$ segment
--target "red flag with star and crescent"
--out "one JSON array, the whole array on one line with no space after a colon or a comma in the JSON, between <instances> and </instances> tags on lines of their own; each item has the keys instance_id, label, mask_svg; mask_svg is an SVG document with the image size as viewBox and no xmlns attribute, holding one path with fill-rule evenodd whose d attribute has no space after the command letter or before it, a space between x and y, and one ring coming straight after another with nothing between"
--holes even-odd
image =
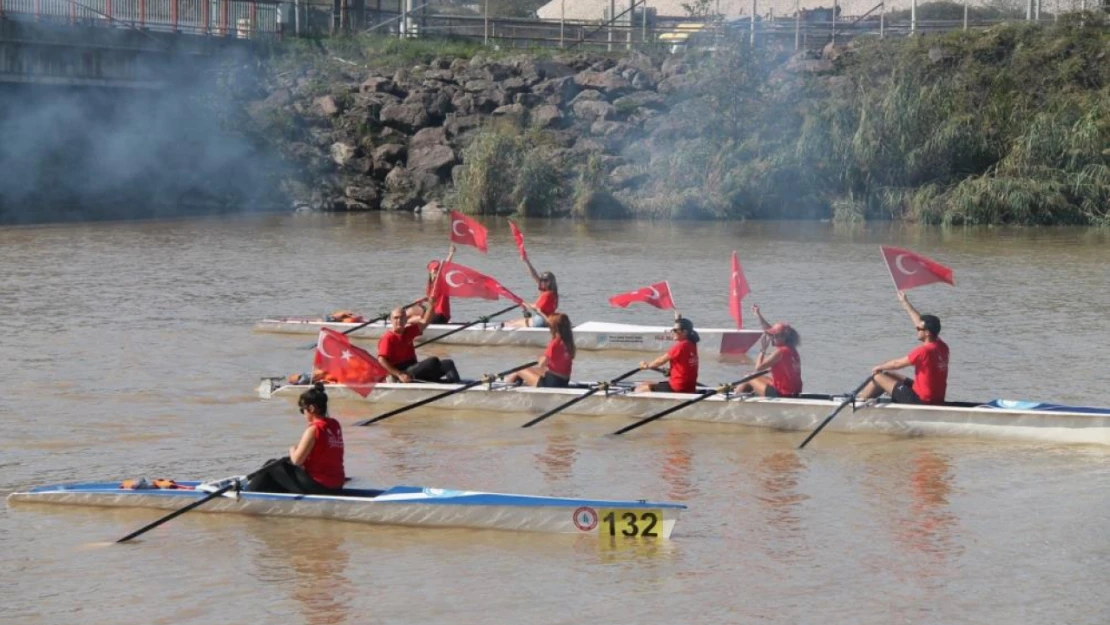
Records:
<instances>
[{"instance_id":1,"label":"red flag with star and crescent","mask_svg":"<svg viewBox=\"0 0 1110 625\"><path fill-rule=\"evenodd\" d=\"M450 214L451 222L450 241L456 243L475 247L483 253L487 253L487 229L477 221L453 209Z\"/></svg>"},{"instance_id":2,"label":"red flag with star and crescent","mask_svg":"<svg viewBox=\"0 0 1110 625\"><path fill-rule=\"evenodd\" d=\"M880 246L883 257L897 289L902 291L937 282L942 282L954 286L954 275L952 269L922 255L905 249L887 246Z\"/></svg>"},{"instance_id":3,"label":"red flag with star and crescent","mask_svg":"<svg viewBox=\"0 0 1110 625\"><path fill-rule=\"evenodd\" d=\"M745 296L751 292L738 259L737 252L733 251L731 258L731 274L729 286L729 306L730 314L735 321L738 329L742 328L743 313L742 310L742 301Z\"/></svg>"},{"instance_id":4,"label":"red flag with star and crescent","mask_svg":"<svg viewBox=\"0 0 1110 625\"><path fill-rule=\"evenodd\" d=\"M671 293L668 282L664 281L631 292L615 295L608 299L612 306L624 308L635 302L642 302L661 309L674 309L675 305Z\"/></svg>"},{"instance_id":5,"label":"red flag with star and crescent","mask_svg":"<svg viewBox=\"0 0 1110 625\"><path fill-rule=\"evenodd\" d=\"M523 234L517 225L511 220L509 220L509 225L515 242L520 254L521 260L527 260L527 254L525 248Z\"/></svg>"},{"instance_id":6,"label":"red flag with star and crescent","mask_svg":"<svg viewBox=\"0 0 1110 625\"><path fill-rule=\"evenodd\" d=\"M352 344L347 336L339 332L323 327L318 338L314 361L314 376L319 375L323 380L347 386L363 397L369 395L375 384L384 380L388 375L388 371L372 356L364 350Z\"/></svg>"},{"instance_id":7,"label":"red flag with star and crescent","mask_svg":"<svg viewBox=\"0 0 1110 625\"><path fill-rule=\"evenodd\" d=\"M445 265L440 272L433 290L436 295L443 294L461 298L477 298L489 300L495 300L502 297L521 305L523 300L493 278L468 267L452 262Z\"/></svg>"}]
</instances>

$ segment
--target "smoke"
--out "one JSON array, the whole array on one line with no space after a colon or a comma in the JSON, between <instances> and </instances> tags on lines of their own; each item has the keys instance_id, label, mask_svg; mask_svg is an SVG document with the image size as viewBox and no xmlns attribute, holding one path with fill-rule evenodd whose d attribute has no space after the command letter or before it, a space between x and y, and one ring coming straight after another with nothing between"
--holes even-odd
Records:
<instances>
[{"instance_id":1,"label":"smoke","mask_svg":"<svg viewBox=\"0 0 1110 625\"><path fill-rule=\"evenodd\" d=\"M0 84L0 223L28 223L64 220L123 219L256 211L284 207L277 185L283 168L258 138L251 136L242 105L258 88L244 59L218 63L218 52L200 67L182 55L172 55L155 65L145 64L143 74L161 79L167 85L162 89L92 88Z\"/></svg>"}]
</instances>

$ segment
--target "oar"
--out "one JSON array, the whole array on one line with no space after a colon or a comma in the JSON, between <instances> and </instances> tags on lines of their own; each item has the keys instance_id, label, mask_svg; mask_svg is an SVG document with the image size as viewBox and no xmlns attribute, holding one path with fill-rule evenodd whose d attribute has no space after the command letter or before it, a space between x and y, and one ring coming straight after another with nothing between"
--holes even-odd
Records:
<instances>
[{"instance_id":1,"label":"oar","mask_svg":"<svg viewBox=\"0 0 1110 625\"><path fill-rule=\"evenodd\" d=\"M116 541L116 543L124 543L157 527L222 495L233 488L237 488L240 484L239 479L233 479L229 484L209 494L201 499L187 505L139 529ZM269 462L256 471L246 476L245 481L249 482L252 478L265 471L271 466L287 459L286 457Z\"/></svg>"},{"instance_id":2,"label":"oar","mask_svg":"<svg viewBox=\"0 0 1110 625\"><path fill-rule=\"evenodd\" d=\"M646 424L666 416L681 409L704 400L711 396L729 391L736 386L743 383L765 374L767 370L763 369L752 373L734 382L720 386L703 394L698 397L686 401L629 425L622 428L614 432L613 435L619 435L640 427Z\"/></svg>"},{"instance_id":3,"label":"oar","mask_svg":"<svg viewBox=\"0 0 1110 625\"><path fill-rule=\"evenodd\" d=\"M484 383L490 382L529 367L536 365L537 361L532 361L496 374L487 374L481 379L469 382L456 389L449 390L367 420L356 422L354 426L367 426L379 421L428 404L441 399L469 389Z\"/></svg>"},{"instance_id":4,"label":"oar","mask_svg":"<svg viewBox=\"0 0 1110 625\"><path fill-rule=\"evenodd\" d=\"M476 320L463 325L438 336L416 344L415 347L420 347L437 341L475 325L488 322L492 318L499 316L519 307L519 305L515 304L506 308L486 316L480 317Z\"/></svg>"},{"instance_id":5,"label":"oar","mask_svg":"<svg viewBox=\"0 0 1110 625\"><path fill-rule=\"evenodd\" d=\"M812 433L808 435L806 439L799 445L798 449L803 449L833 418L847 405L855 400L857 394L873 379L873 375L869 375L856 389L849 394L845 400L834 409L832 413L828 415Z\"/></svg>"},{"instance_id":6,"label":"oar","mask_svg":"<svg viewBox=\"0 0 1110 625\"><path fill-rule=\"evenodd\" d=\"M581 401L602 390L606 390L611 386L641 371L642 370L638 367L606 382L601 382L583 394L550 410L521 426L524 428L530 427L563 410Z\"/></svg>"},{"instance_id":7,"label":"oar","mask_svg":"<svg viewBox=\"0 0 1110 625\"><path fill-rule=\"evenodd\" d=\"M386 319L390 316L391 312L387 312L374 318L342 332L343 335L347 335L369 325ZM419 303L424 299L421 298L401 308L406 309ZM314 342L313 344L301 347L301 349L315 349L318 343Z\"/></svg>"}]
</instances>

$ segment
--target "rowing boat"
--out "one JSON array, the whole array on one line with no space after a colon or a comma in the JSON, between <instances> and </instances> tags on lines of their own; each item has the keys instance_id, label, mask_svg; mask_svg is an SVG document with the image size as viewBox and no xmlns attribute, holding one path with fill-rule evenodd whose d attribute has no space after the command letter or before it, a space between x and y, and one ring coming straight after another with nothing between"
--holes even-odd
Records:
<instances>
[{"instance_id":1,"label":"rowing boat","mask_svg":"<svg viewBox=\"0 0 1110 625\"><path fill-rule=\"evenodd\" d=\"M197 511L339 520L384 525L468 528L611 536L634 536L646 538L669 538L685 505L666 502L562 498L440 489L415 486L397 486L384 491L358 487L346 488L338 495L302 495L252 492L232 490L200 507ZM37 487L28 491L11 493L6 501L114 507L151 508L170 510L189 504L243 477L235 477L213 482L157 480L170 488L149 487L144 479L138 487L122 488L123 483L72 483Z\"/></svg>"},{"instance_id":2,"label":"rowing boat","mask_svg":"<svg viewBox=\"0 0 1110 625\"><path fill-rule=\"evenodd\" d=\"M576 346L584 350L617 350L662 352L672 347L674 339L669 327L621 324L602 322L586 322L573 328ZM510 346L544 347L550 339L550 330L545 328L504 328L498 323L476 325L442 338L442 343L485 346ZM322 327L342 332L356 328L348 336L370 338L378 338L390 327L383 321L359 327L359 323L331 322L316 318L283 317L258 321L254 327L257 332L317 335ZM747 352L760 338L761 330L698 329L701 340L701 349L724 354L739 354ZM432 339L457 329L463 324L430 324L424 331L424 338Z\"/></svg>"},{"instance_id":3,"label":"rowing boat","mask_svg":"<svg viewBox=\"0 0 1110 625\"><path fill-rule=\"evenodd\" d=\"M885 399L862 401L847 409L828 427L832 430L912 436L972 437L1032 441L1110 445L1110 408L1090 408L998 400L986 403L951 402L945 405L920 405L896 404ZM738 424L788 430L809 431L842 402L845 396L807 395L797 398L766 398L744 395L716 395L671 415L666 419ZM494 383L477 386L428 404L427 408L525 414L545 412L587 392L589 385L577 384L575 388L531 388ZM635 393L626 385L593 395L565 409L565 414L584 416L614 415L642 418L689 400L696 395L672 393ZM334 398L398 405L409 404L442 392L459 388L456 384L421 383L417 384L380 383L365 397L342 385L328 385L328 394ZM260 397L297 398L309 386L288 384L283 378L264 378L258 388Z\"/></svg>"}]
</instances>

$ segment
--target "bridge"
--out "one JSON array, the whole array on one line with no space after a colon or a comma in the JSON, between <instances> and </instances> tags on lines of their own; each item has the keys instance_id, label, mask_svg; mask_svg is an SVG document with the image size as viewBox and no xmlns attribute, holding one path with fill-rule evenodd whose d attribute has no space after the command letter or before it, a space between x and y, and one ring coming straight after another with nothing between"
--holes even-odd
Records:
<instances>
[{"instance_id":1,"label":"bridge","mask_svg":"<svg viewBox=\"0 0 1110 625\"><path fill-rule=\"evenodd\" d=\"M276 0L0 0L0 83L24 83L68 86L143 89L160 89L176 77L164 70L168 63L185 67L228 48L239 48L280 36L280 2Z\"/></svg>"}]
</instances>

